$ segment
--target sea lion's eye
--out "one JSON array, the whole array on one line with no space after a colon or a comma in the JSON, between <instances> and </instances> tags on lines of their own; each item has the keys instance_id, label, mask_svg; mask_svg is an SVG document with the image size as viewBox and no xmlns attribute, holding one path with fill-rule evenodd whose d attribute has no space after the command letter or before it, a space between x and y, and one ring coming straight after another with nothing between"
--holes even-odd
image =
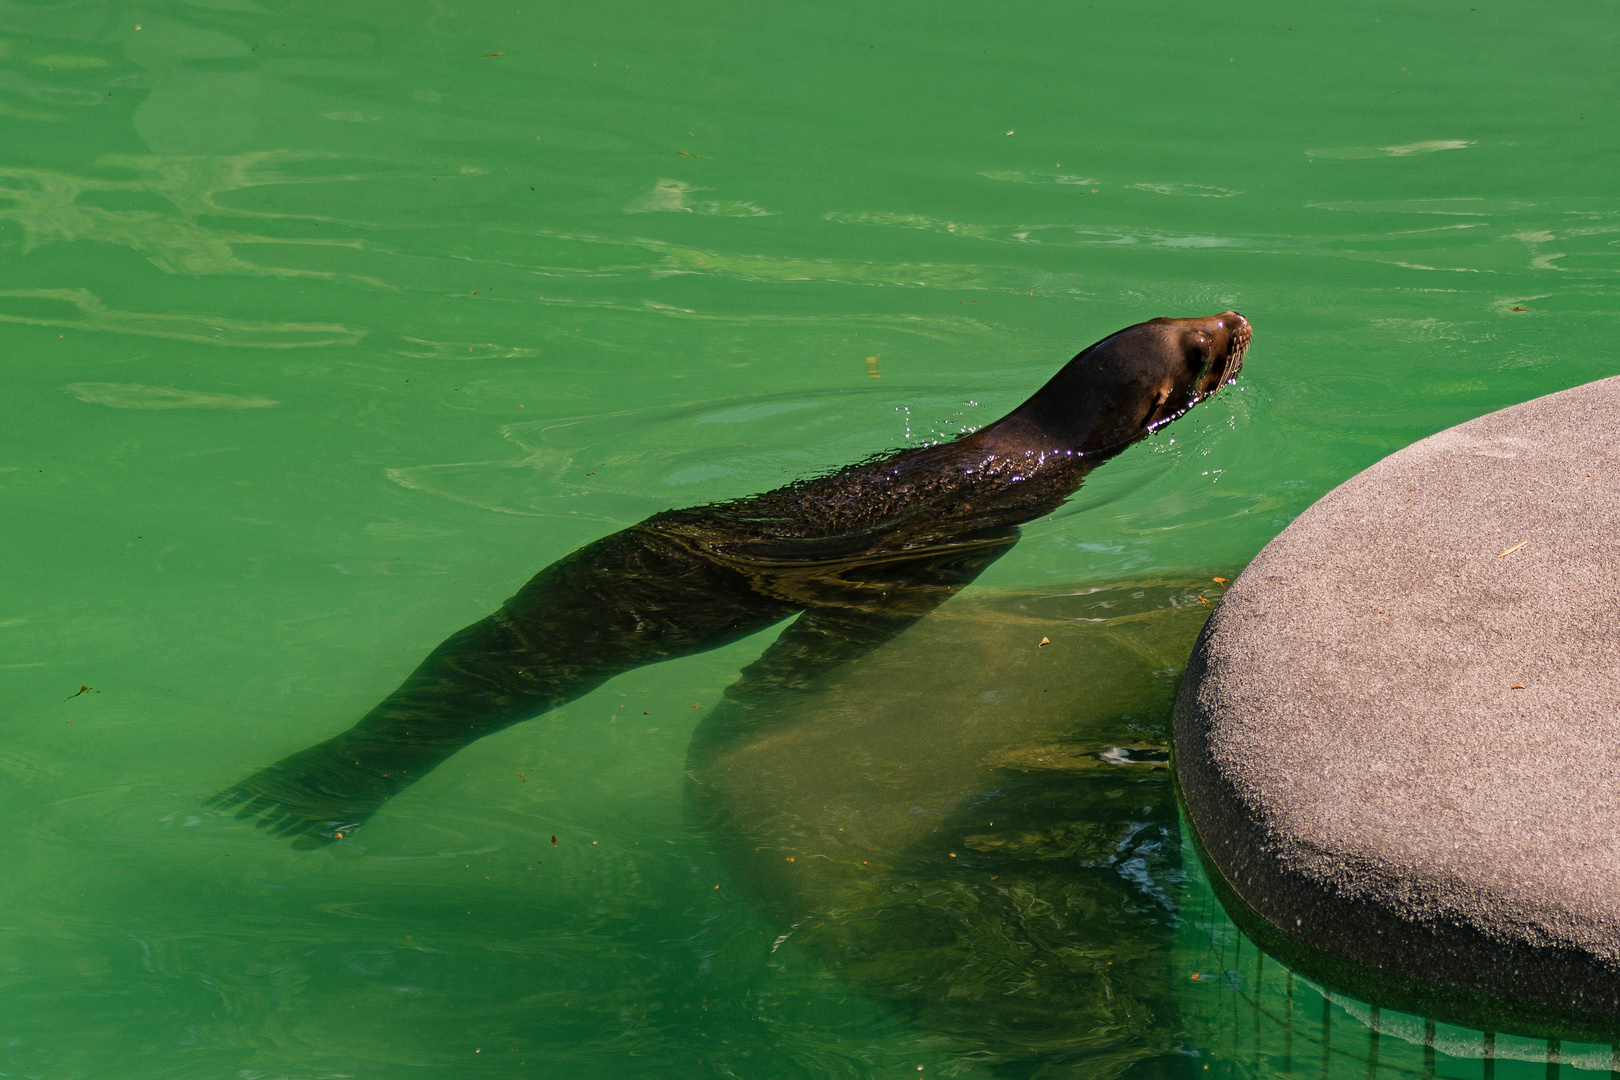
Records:
<instances>
[{"instance_id":1,"label":"sea lion's eye","mask_svg":"<svg viewBox=\"0 0 1620 1080\"><path fill-rule=\"evenodd\" d=\"M1197 332L1189 336L1188 343L1188 360L1195 368L1208 362L1211 354L1212 340L1209 335L1202 332Z\"/></svg>"}]
</instances>

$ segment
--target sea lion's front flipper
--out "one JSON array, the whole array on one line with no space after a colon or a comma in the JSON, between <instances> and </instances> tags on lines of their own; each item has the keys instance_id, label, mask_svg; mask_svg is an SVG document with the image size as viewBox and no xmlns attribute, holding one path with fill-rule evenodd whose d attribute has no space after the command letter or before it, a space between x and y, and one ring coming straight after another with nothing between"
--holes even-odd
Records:
<instances>
[{"instance_id":1,"label":"sea lion's front flipper","mask_svg":"<svg viewBox=\"0 0 1620 1080\"><path fill-rule=\"evenodd\" d=\"M497 613L457 632L436 648L398 689L348 731L288 756L250 776L214 798L211 805L236 811L239 818L256 818L258 826L295 839L296 847L314 846L337 839L365 822L382 804L474 740L592 689L611 674L598 671L568 670L535 646L506 607Z\"/></svg>"},{"instance_id":2,"label":"sea lion's front flipper","mask_svg":"<svg viewBox=\"0 0 1620 1080\"><path fill-rule=\"evenodd\" d=\"M764 727L796 719L796 696L825 689L844 667L869 654L917 623L972 581L1018 541L1017 531L1007 530L969 545L924 556L841 567L837 578L822 576L793 582L788 574L778 576L776 587L789 589L809 603L804 610L753 663L746 665L693 736L688 751L688 769L695 772L736 740L756 740Z\"/></svg>"},{"instance_id":3,"label":"sea lion's front flipper","mask_svg":"<svg viewBox=\"0 0 1620 1080\"><path fill-rule=\"evenodd\" d=\"M386 801L473 741L584 695L615 675L643 665L716 648L763 629L795 612L797 606L757 591L752 580L666 532L639 524L588 545L543 570L493 615L454 634L434 650L409 678L351 729L260 770L214 798L213 803L309 847L339 838L366 821Z\"/></svg>"},{"instance_id":4,"label":"sea lion's front flipper","mask_svg":"<svg viewBox=\"0 0 1620 1080\"><path fill-rule=\"evenodd\" d=\"M805 610L753 663L746 666L693 733L687 752L687 771L693 778L734 745L759 738L775 725L791 724L798 714L793 706L798 697L822 688L829 676L892 639L924 617L920 613L888 617L878 613L848 609L826 608Z\"/></svg>"},{"instance_id":5,"label":"sea lion's front flipper","mask_svg":"<svg viewBox=\"0 0 1620 1080\"><path fill-rule=\"evenodd\" d=\"M801 601L805 610L724 693L729 700L745 702L785 690L803 689L842 665L867 654L936 609L1012 548L1018 538L1017 529L1005 529L960 546L902 558L890 558L840 566L836 574L810 572L799 576L778 572L774 586Z\"/></svg>"}]
</instances>

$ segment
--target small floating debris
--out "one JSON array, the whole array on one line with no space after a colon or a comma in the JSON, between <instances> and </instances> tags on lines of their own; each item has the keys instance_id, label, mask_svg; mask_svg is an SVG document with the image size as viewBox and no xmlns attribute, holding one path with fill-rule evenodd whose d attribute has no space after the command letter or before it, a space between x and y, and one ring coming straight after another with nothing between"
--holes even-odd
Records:
<instances>
[{"instance_id":1,"label":"small floating debris","mask_svg":"<svg viewBox=\"0 0 1620 1080\"><path fill-rule=\"evenodd\" d=\"M1051 643L1048 637L1043 636L1037 646L1037 648L1043 648Z\"/></svg>"}]
</instances>

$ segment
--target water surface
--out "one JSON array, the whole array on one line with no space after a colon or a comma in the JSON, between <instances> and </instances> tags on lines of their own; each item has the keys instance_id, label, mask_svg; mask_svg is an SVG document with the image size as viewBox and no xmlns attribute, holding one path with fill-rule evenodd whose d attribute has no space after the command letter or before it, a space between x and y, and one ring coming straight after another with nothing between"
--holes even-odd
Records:
<instances>
[{"instance_id":1,"label":"water surface","mask_svg":"<svg viewBox=\"0 0 1620 1080\"><path fill-rule=\"evenodd\" d=\"M1317 496L1412 439L1499 407L1614 373L1620 253L1614 4L1014 5L311 4L265 0L0 3L0 350L8 408L0 429L1 679L0 1073L48 1077L744 1076L1101 1075L1110 1070L1302 1071L1258 1018L1299 1014L1299 1046L1329 1017L1327 1072L1360 1077L1376 1066L1480 1077L1465 1031L1431 1055L1377 1029L1368 1006L1272 977L1215 906L1153 780L1140 813L1090 818L1166 829L1158 854L1108 865L1143 904L1120 941L1146 943L1148 992L1169 1017L1069 1051L989 1054L790 937L759 876L729 857L686 793L686 746L701 716L769 636L618 679L594 695L471 747L395 802L350 843L301 853L201 806L245 773L349 726L449 632L484 615L552 559L659 510L746 494L902 444L946 437L1001 415L1089 341L1142 318L1242 310L1257 331L1242 383L1107 467L960 598L990 611L1119 582L1166 583L1162 611L1236 570ZM1163 737L1176 662L1142 654L1117 672L1141 744ZM963 713L971 688L908 669L909 717ZM1040 627L985 619L1005 649Z\"/></svg>"}]
</instances>

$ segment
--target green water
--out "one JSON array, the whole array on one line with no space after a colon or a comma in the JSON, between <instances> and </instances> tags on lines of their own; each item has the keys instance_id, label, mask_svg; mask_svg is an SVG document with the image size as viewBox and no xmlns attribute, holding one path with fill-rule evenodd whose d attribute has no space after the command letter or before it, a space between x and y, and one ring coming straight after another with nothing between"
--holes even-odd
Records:
<instances>
[{"instance_id":1,"label":"green water","mask_svg":"<svg viewBox=\"0 0 1620 1080\"><path fill-rule=\"evenodd\" d=\"M798 946L686 805L685 748L698 719L765 639L625 676L588 698L475 745L392 803L351 842L307 854L203 808L204 799L256 768L349 726L449 632L486 614L552 559L660 509L728 497L994 419L1087 342L1145 317L1242 310L1256 330L1242 383L1106 468L981 579L968 598L1235 571L1299 511L1348 475L1418 437L1499 407L1616 372L1620 280L1620 11L1614 3L822 5L307 4L266 0L13 3L0 3L0 552L0 867L0 1075L50 1077L738 1076L1088 1075L1087 1057L988 1057ZM1483 1075L1466 1031L1423 1051L1358 1005L1289 980L1236 935L1186 854L1154 884L1178 909L1160 992L1179 1002L1144 1069L1252 1073ZM1162 738L1173 665L1142 689L1141 736ZM950 711L965 694L916 678L917 708ZM1154 1040L1122 1034L1111 1062Z\"/></svg>"}]
</instances>

